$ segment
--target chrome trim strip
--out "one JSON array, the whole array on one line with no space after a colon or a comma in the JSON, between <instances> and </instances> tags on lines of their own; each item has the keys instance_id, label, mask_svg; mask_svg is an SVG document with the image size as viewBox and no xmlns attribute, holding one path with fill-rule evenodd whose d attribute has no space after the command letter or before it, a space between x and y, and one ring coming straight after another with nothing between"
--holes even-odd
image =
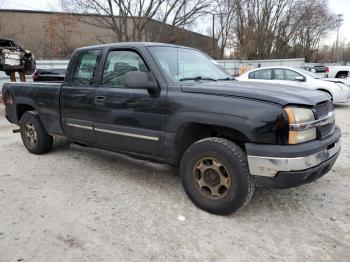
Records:
<instances>
[{"instance_id":1,"label":"chrome trim strip","mask_svg":"<svg viewBox=\"0 0 350 262\"><path fill-rule=\"evenodd\" d=\"M335 121L335 116L334 111L330 112L329 112L327 116L323 118L308 122L295 124L290 124L290 130L293 131L299 131L307 129L314 128L324 125L332 123Z\"/></svg>"},{"instance_id":2,"label":"chrome trim strip","mask_svg":"<svg viewBox=\"0 0 350 262\"><path fill-rule=\"evenodd\" d=\"M148 140L157 141L159 140L159 137L154 137L141 135L130 133L116 131L103 129L97 128L96 128L93 130L100 132L102 132L117 135L126 136L131 137L144 139Z\"/></svg>"},{"instance_id":3,"label":"chrome trim strip","mask_svg":"<svg viewBox=\"0 0 350 262\"><path fill-rule=\"evenodd\" d=\"M252 175L274 177L278 172L287 171L298 171L307 169L318 165L327 160L339 152L341 148L341 144L339 140L332 148L321 151L314 154L303 157L290 158L268 157L247 155L248 163L250 172Z\"/></svg>"},{"instance_id":4,"label":"chrome trim strip","mask_svg":"<svg viewBox=\"0 0 350 262\"><path fill-rule=\"evenodd\" d=\"M84 129L91 130L93 130L93 127L89 126L82 125L70 123L66 123L67 127L68 126Z\"/></svg>"}]
</instances>

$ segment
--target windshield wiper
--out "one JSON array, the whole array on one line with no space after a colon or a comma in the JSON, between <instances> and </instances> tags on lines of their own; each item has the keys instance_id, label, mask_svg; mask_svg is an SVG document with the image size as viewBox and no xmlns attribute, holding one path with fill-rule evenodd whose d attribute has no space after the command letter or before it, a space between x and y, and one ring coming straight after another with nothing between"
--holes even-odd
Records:
<instances>
[{"instance_id":1,"label":"windshield wiper","mask_svg":"<svg viewBox=\"0 0 350 262\"><path fill-rule=\"evenodd\" d=\"M195 81L205 80L210 81L217 81L217 80L212 78L200 76L195 77L183 78L179 79L179 82L192 80Z\"/></svg>"},{"instance_id":2,"label":"windshield wiper","mask_svg":"<svg viewBox=\"0 0 350 262\"><path fill-rule=\"evenodd\" d=\"M217 79L217 81L228 81L237 80L235 78L231 77L225 77L227 78Z\"/></svg>"}]
</instances>

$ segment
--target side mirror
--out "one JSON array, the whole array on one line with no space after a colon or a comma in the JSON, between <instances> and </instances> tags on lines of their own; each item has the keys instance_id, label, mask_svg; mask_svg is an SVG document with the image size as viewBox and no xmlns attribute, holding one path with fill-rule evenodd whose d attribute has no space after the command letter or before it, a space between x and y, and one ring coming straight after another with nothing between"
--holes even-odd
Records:
<instances>
[{"instance_id":1,"label":"side mirror","mask_svg":"<svg viewBox=\"0 0 350 262\"><path fill-rule=\"evenodd\" d=\"M124 79L124 83L127 88L144 89L154 90L158 89L158 85L153 76L149 73L137 71L131 71L127 73L126 72Z\"/></svg>"},{"instance_id":2,"label":"side mirror","mask_svg":"<svg viewBox=\"0 0 350 262\"><path fill-rule=\"evenodd\" d=\"M304 82L306 81L305 77L301 76L297 76L295 79L295 81Z\"/></svg>"}]
</instances>

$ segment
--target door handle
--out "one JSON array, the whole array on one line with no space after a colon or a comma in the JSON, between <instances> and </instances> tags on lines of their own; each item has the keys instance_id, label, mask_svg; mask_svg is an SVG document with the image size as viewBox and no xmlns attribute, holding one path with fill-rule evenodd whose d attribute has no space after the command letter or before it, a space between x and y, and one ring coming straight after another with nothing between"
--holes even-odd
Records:
<instances>
[{"instance_id":1,"label":"door handle","mask_svg":"<svg viewBox=\"0 0 350 262\"><path fill-rule=\"evenodd\" d=\"M104 96L96 96L95 99L95 104L104 104L106 100L106 97Z\"/></svg>"}]
</instances>

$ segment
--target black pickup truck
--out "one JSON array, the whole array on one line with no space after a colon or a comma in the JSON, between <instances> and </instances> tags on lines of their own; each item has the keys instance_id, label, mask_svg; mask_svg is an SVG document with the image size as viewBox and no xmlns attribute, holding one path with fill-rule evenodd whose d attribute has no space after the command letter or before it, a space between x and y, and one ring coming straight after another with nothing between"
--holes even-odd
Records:
<instances>
[{"instance_id":1,"label":"black pickup truck","mask_svg":"<svg viewBox=\"0 0 350 262\"><path fill-rule=\"evenodd\" d=\"M173 45L153 43L119 43L81 48L75 51L70 61L64 83L21 83L5 84L2 91L7 120L20 126L21 137L25 146L32 154L44 154L52 149L54 136L65 136L72 142L124 153L136 157L179 166L181 179L185 192L195 205L211 213L225 215L233 212L248 203L254 192L255 187L287 188L315 181L331 169L340 153L340 130L335 124L334 109L329 97L321 92L284 86L254 83L237 82L205 54L195 49Z\"/></svg>"}]
</instances>

